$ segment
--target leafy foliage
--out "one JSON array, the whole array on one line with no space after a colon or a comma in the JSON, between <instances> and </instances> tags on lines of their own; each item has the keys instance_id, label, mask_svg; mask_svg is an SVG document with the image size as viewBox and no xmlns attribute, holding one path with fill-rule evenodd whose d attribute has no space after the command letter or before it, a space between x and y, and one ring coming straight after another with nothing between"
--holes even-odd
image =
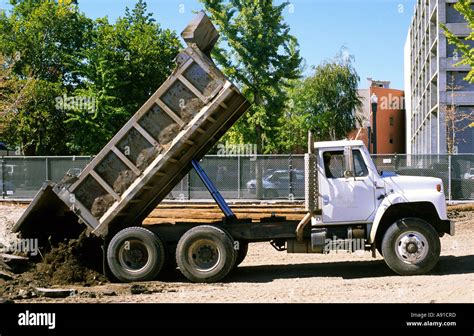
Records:
<instances>
[{"instance_id":1,"label":"leafy foliage","mask_svg":"<svg viewBox=\"0 0 474 336\"><path fill-rule=\"evenodd\" d=\"M333 59L325 62L314 68L314 74L295 84L294 88L289 91L290 98L286 118L287 122L282 129L285 149L295 150L306 146L306 135L308 130L312 130L317 140L336 140L344 138L355 126L355 116L353 112L362 105L358 91L359 77L352 65L353 58L348 56L346 52L342 52Z\"/></svg>"},{"instance_id":2,"label":"leafy foliage","mask_svg":"<svg viewBox=\"0 0 474 336\"><path fill-rule=\"evenodd\" d=\"M441 25L444 31L446 36L449 43L455 45L456 51L461 53L461 61L456 64L459 65L468 65L471 69L468 74L466 78L467 81L474 82L474 48L464 42L462 39L450 32L446 25ZM467 22L468 26L471 30L471 33L464 39L474 41L474 11L471 6L472 0L460 0L453 6L457 11L463 15Z\"/></svg>"},{"instance_id":3,"label":"leafy foliage","mask_svg":"<svg viewBox=\"0 0 474 336\"><path fill-rule=\"evenodd\" d=\"M296 38L290 34L289 26L284 22L283 11L289 3L285 2L276 6L272 0L257 1L249 0L233 0L229 1L215 0L202 0L204 5L212 20L219 28L221 34L220 45L214 49L213 56L217 63L221 65L224 73L238 83L243 93L247 98L253 104L249 111L228 133L228 140L233 143L239 143L248 142L257 144L257 151L272 152L278 140L278 129L287 96L285 89L289 80L298 78L300 74L300 66L301 60Z\"/></svg>"},{"instance_id":4,"label":"leafy foliage","mask_svg":"<svg viewBox=\"0 0 474 336\"><path fill-rule=\"evenodd\" d=\"M123 125L149 97L166 78L171 71L173 66L172 61L177 54L181 46L175 33L161 28L147 11L146 4L140 0L131 12L128 8L124 17L118 19L115 24L110 24L107 19L99 19L95 23L91 39L91 47L78 54L78 68L77 72L83 80L83 88L75 90L75 95L85 97L94 97L96 110L92 112L88 109L75 110L68 113L68 122L75 127L73 138L69 145L75 152L97 152Z\"/></svg>"},{"instance_id":5,"label":"leafy foliage","mask_svg":"<svg viewBox=\"0 0 474 336\"><path fill-rule=\"evenodd\" d=\"M94 21L79 12L76 0L11 0L14 9L9 14L0 11L0 51L10 63L1 61L9 69L8 82L10 87L22 87L28 83L28 97L13 110L6 107L8 100L1 97L2 103L0 116L2 125L1 135L12 147L19 146L29 155L74 154L95 154L146 100L166 78L173 66L173 60L181 46L175 32L163 29L152 18L144 1L140 0L132 10L127 9L125 15L112 24L105 17ZM69 104L66 109L62 103L71 99L76 101L87 100L93 102L93 109L83 104ZM12 95L19 90L12 89Z\"/></svg>"}]
</instances>

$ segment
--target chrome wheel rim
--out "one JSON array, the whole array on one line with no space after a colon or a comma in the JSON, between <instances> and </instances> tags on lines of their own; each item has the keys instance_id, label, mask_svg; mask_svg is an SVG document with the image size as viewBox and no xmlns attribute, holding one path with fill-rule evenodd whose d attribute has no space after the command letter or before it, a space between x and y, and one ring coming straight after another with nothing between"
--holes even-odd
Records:
<instances>
[{"instance_id":1,"label":"chrome wheel rim","mask_svg":"<svg viewBox=\"0 0 474 336\"><path fill-rule=\"evenodd\" d=\"M408 231L403 233L397 238L395 247L396 253L398 258L405 263L410 264L417 264L423 261L426 257L428 253L429 249L429 245L427 240L425 236L419 232L413 231Z\"/></svg>"}]
</instances>

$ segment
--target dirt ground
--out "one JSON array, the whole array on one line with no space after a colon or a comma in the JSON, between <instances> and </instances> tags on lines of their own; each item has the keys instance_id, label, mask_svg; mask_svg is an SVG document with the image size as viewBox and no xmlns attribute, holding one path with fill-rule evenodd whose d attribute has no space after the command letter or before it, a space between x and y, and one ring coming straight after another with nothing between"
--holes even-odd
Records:
<instances>
[{"instance_id":1,"label":"dirt ground","mask_svg":"<svg viewBox=\"0 0 474 336\"><path fill-rule=\"evenodd\" d=\"M472 241L474 234L474 213L470 211L450 211L450 215L456 222L456 235L452 237L447 235L441 239L442 249L440 261L436 268L428 275L404 277L393 274L379 255L375 260L369 253L334 253L327 255L288 254L274 250L268 243L250 244L248 255L244 262L226 278L223 283L211 284L191 284L177 270L165 274L157 281L132 284L116 284L108 283L98 276L92 281L77 285L58 286L62 288L74 289L74 295L60 299L37 297L32 293L35 283L15 280L5 281L0 279L0 287L4 289L3 296L17 302L62 302L66 303L93 302L107 303L138 302L148 303L203 302L207 303L214 302L315 302L338 303L388 302L429 303L474 302L474 245ZM12 206L0 205L0 238L8 235L4 229L21 215L22 209ZM94 276L88 273L87 277Z\"/></svg>"}]
</instances>

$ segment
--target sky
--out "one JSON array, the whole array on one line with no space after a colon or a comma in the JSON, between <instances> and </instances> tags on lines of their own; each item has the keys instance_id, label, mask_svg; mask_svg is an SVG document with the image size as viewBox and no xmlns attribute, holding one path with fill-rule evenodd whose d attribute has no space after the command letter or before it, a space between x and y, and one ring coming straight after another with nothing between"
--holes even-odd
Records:
<instances>
[{"instance_id":1,"label":"sky","mask_svg":"<svg viewBox=\"0 0 474 336\"><path fill-rule=\"evenodd\" d=\"M368 86L367 78L391 81L391 88L403 89L403 50L415 3L415 0L291 0L284 13L285 20L289 24L292 34L298 39L301 55L305 61L307 74L311 73L311 66L316 65L335 56L344 47L355 60L355 67L361 79L359 87L364 88ZM179 33L185 27L192 17L194 12L202 9L202 4L197 0L147 0L148 8L158 23L163 27L175 30ZM133 8L136 0L79 0L79 9L92 19L107 16L111 22L124 15L126 7ZM8 0L0 0L0 8L9 10Z\"/></svg>"}]
</instances>

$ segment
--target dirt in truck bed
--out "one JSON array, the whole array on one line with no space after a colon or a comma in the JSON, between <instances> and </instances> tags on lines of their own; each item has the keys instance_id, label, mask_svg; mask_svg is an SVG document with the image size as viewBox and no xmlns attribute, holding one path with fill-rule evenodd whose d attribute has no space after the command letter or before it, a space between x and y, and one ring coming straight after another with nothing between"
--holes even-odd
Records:
<instances>
[{"instance_id":1,"label":"dirt in truck bed","mask_svg":"<svg viewBox=\"0 0 474 336\"><path fill-rule=\"evenodd\" d=\"M79 239L63 243L45 255L41 262L28 264L29 270L17 275L7 269L8 265L0 263L0 297L18 302L63 302L68 303L91 302L470 302L474 302L474 248L472 242L474 231L474 206L450 207L449 215L456 223L456 235L452 237L447 235L441 238L442 251L439 263L430 274L419 276L399 276L390 271L380 256L373 260L370 253L332 253L328 255L312 254L288 254L276 251L267 243L251 244L246 260L221 283L209 284L191 284L177 270L166 272L156 281L131 284L109 283L97 270L101 261L84 251L86 245L95 243L83 234ZM178 205L166 205L162 206L164 215L160 218L156 212L147 219L151 223L183 218L184 213L202 213L202 220L220 215L212 205L194 205L195 211L186 206L186 211ZM236 206L233 210L252 216L261 216L295 210L302 213L300 205ZM0 205L0 239L15 239L9 235L8 229L22 213L24 206ZM58 288L71 290L67 297L57 298L44 297L37 293L36 287ZM5 274L10 275L13 279L1 275L2 266Z\"/></svg>"}]
</instances>

